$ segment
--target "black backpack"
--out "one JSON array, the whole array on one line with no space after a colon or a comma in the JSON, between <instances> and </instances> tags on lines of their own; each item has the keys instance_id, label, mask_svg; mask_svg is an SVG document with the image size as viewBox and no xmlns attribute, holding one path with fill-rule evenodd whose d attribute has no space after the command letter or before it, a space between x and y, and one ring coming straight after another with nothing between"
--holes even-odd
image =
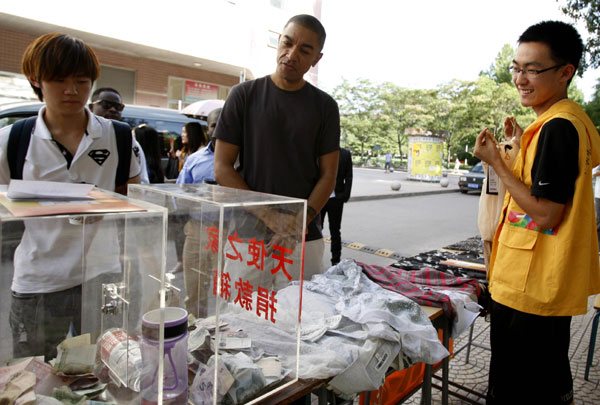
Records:
<instances>
[{"instance_id":1,"label":"black backpack","mask_svg":"<svg viewBox=\"0 0 600 405\"><path fill-rule=\"evenodd\" d=\"M22 180L23 168L25 159L28 149L32 131L38 116L34 116L15 122L10 131L7 149L7 155L11 179ZM115 179L115 183L116 187L126 184L129 178L129 171L131 160L132 141L131 130L128 124L112 120L117 143L118 159L118 164Z\"/></svg>"}]
</instances>

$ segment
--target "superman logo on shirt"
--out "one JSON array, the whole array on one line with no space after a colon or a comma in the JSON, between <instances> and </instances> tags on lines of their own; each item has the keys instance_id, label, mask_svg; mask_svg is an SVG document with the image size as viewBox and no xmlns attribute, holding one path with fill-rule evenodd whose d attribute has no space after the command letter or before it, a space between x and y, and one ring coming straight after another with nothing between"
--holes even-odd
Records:
<instances>
[{"instance_id":1,"label":"superman logo on shirt","mask_svg":"<svg viewBox=\"0 0 600 405\"><path fill-rule=\"evenodd\" d=\"M106 149L96 149L98 150L93 150L88 153L88 157L89 156L100 166L102 166L105 161L106 161L110 154L110 153L111 152Z\"/></svg>"}]
</instances>

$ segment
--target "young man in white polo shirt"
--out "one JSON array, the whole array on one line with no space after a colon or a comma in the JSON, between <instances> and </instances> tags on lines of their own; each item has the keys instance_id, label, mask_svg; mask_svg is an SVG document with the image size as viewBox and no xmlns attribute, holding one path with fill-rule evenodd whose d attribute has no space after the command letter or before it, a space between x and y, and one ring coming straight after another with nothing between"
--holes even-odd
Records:
<instances>
[{"instance_id":1,"label":"young man in white polo shirt","mask_svg":"<svg viewBox=\"0 0 600 405\"><path fill-rule=\"evenodd\" d=\"M20 172L24 180L39 180L60 182L93 184L100 188L124 193L128 183L139 183L140 167L132 149L127 179L116 185L119 154L114 126L110 121L92 114L86 106L93 83L99 76L99 63L92 49L81 41L66 35L51 33L39 37L28 46L22 59L22 68L34 91L45 105L40 111L32 129L28 148ZM86 224L85 230L62 219L54 220L27 220L22 240L15 253L10 321L13 337L13 357L19 357L44 354L47 360L55 355L55 348L64 338L71 326L78 334L81 324L81 309L83 274L82 263L86 254L86 281L101 274L119 272L118 247L115 230L100 221L95 224ZM9 167L9 160L15 158L7 153L11 127L0 129L0 184L6 184L15 176ZM88 257L83 242L103 244L105 255Z\"/></svg>"}]
</instances>

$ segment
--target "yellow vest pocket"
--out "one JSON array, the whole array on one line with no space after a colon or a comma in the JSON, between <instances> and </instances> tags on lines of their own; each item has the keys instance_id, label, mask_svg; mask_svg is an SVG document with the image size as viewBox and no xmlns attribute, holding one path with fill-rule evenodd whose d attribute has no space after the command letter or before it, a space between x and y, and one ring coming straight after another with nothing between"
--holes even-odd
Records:
<instances>
[{"instance_id":1,"label":"yellow vest pocket","mask_svg":"<svg viewBox=\"0 0 600 405\"><path fill-rule=\"evenodd\" d=\"M539 233L534 231L509 225L505 223L498 239L498 248L493 267L492 278L491 282L503 284L519 291L524 291L525 289L530 269L533 252Z\"/></svg>"}]
</instances>

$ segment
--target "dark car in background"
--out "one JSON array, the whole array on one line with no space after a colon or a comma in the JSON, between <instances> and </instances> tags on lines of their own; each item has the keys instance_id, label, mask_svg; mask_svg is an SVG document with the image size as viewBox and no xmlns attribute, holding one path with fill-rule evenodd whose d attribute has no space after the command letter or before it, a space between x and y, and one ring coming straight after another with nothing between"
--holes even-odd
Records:
<instances>
[{"instance_id":1,"label":"dark car in background","mask_svg":"<svg viewBox=\"0 0 600 405\"><path fill-rule=\"evenodd\" d=\"M481 192L483 185L483 180L485 179L485 175L483 167L481 162L479 162L467 173L459 177L458 185L460 189L461 193L466 193L470 191L474 191Z\"/></svg>"},{"instance_id":2,"label":"dark car in background","mask_svg":"<svg viewBox=\"0 0 600 405\"><path fill-rule=\"evenodd\" d=\"M186 116L175 110L161 108L131 105L125 105L122 114L122 120L126 122L132 127L145 123L153 127L158 131L162 138L163 149L162 152L163 162L165 166L169 157L167 155L170 148L170 141L174 140L176 149L181 148L180 136L183 125L189 122L198 122L206 128L206 121ZM11 124L18 120L32 116L37 115L39 110L44 104L40 102L19 102L0 105L0 128Z\"/></svg>"}]
</instances>

